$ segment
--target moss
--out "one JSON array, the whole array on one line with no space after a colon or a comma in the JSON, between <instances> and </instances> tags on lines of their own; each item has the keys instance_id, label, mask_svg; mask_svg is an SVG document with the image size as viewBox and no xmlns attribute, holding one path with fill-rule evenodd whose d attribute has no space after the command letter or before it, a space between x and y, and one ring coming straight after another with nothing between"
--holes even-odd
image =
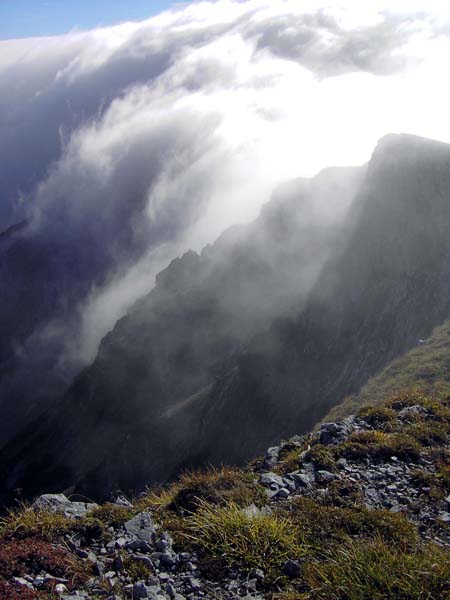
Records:
<instances>
[{"instance_id":1,"label":"moss","mask_svg":"<svg viewBox=\"0 0 450 600\"><path fill-rule=\"evenodd\" d=\"M336 467L336 460L334 455L331 450L327 447L321 444L314 444L311 448L306 454L304 458L304 462L312 462L317 470L323 470L334 471Z\"/></svg>"},{"instance_id":2,"label":"moss","mask_svg":"<svg viewBox=\"0 0 450 600\"><path fill-rule=\"evenodd\" d=\"M313 600L384 600L389 597L398 600L442 600L450 595L450 557L447 550L431 544L417 551L406 552L380 539L376 539L371 542L352 540L326 554L321 561L310 562L305 565L303 576L308 592L298 598Z\"/></svg>"},{"instance_id":3,"label":"moss","mask_svg":"<svg viewBox=\"0 0 450 600\"><path fill-rule=\"evenodd\" d=\"M237 505L232 503L225 506L215 507L204 504L199 511L189 518L189 530L186 536L186 541L199 552L204 564L207 564L212 573L220 574L224 567L236 567L248 571L259 568L265 572L267 583L272 582L283 574L281 570L285 560L299 558L305 554L307 549L301 542L301 533L291 519L281 515L264 513L253 516L247 514Z\"/></svg>"}]
</instances>

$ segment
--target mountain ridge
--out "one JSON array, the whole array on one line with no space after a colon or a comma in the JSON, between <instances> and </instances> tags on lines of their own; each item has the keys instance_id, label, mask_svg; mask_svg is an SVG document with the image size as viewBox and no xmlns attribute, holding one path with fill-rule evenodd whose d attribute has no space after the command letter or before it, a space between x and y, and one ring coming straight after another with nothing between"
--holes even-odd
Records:
<instances>
[{"instance_id":1,"label":"mountain ridge","mask_svg":"<svg viewBox=\"0 0 450 600\"><path fill-rule=\"evenodd\" d=\"M242 462L279 437L311 428L331 405L356 389L397 355L406 351L449 315L449 246L445 226L450 217L450 146L409 136L389 136L379 143L354 199L344 230L325 231L332 250L311 278L308 274L308 259L321 254L323 230L309 227L300 240L298 222L289 209L273 222L271 254L258 256L258 230L252 247L230 245L235 262L220 264L223 249L213 260L214 248L205 250L200 257L191 253L173 263L159 278L159 284L147 299L137 304L132 317L123 318L101 344L97 360L73 385L64 399L62 411L27 436L30 442L36 434L46 441L30 464L33 445L17 454L13 444L3 452L10 474L3 488L24 487L36 493L36 485L51 485L56 468L60 485L86 492L122 487L126 489L174 476L179 469L207 462ZM194 289L167 295L167 288L199 277L198 264L205 266ZM283 303L285 288L276 281L281 271L290 288L281 314L269 313ZM268 312L252 315L259 302L248 303L247 288ZM305 298L301 299L302 273L312 285ZM316 249L303 257L299 245ZM235 315L232 310L235 290L239 290ZM221 272L221 286L210 284ZM184 274L169 279L174 268ZM178 405L169 419L166 411ZM239 342L230 342L231 332ZM285 257L286 245L292 252Z\"/></svg>"}]
</instances>

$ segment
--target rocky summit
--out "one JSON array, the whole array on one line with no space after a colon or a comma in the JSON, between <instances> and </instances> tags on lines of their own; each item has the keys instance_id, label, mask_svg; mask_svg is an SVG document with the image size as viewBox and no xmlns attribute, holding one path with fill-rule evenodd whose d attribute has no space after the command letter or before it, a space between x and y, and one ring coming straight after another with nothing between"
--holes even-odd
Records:
<instances>
[{"instance_id":1,"label":"rocky summit","mask_svg":"<svg viewBox=\"0 0 450 600\"><path fill-rule=\"evenodd\" d=\"M431 396L413 390L397 394L340 421L324 423L311 433L288 438L242 469L227 467L187 472L169 486L149 489L132 500L119 495L113 501L100 505L60 494L42 495L31 504L12 509L0 522L0 598L15 600L85 599L126 600L273 599L286 600L374 600L388 598L443 600L450 597L450 401L447 395Z\"/></svg>"}]
</instances>

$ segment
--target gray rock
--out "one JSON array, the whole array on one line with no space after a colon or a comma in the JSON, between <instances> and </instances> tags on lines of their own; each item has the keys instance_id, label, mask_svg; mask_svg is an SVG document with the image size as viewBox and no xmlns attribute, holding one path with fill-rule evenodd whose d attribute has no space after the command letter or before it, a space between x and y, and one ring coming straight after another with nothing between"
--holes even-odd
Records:
<instances>
[{"instance_id":1,"label":"gray rock","mask_svg":"<svg viewBox=\"0 0 450 600\"><path fill-rule=\"evenodd\" d=\"M272 513L272 509L268 506L264 506L260 508L253 504L249 506L242 509L242 513L246 515L249 518L257 518L264 515L269 515ZM180 555L180 559L181 557L183 555Z\"/></svg>"},{"instance_id":2,"label":"gray rock","mask_svg":"<svg viewBox=\"0 0 450 600\"><path fill-rule=\"evenodd\" d=\"M114 503L115 505L130 508L132 508L133 505L132 504L125 496L121 495L119 495L116 499Z\"/></svg>"},{"instance_id":3,"label":"gray rock","mask_svg":"<svg viewBox=\"0 0 450 600\"><path fill-rule=\"evenodd\" d=\"M132 596L133 600L138 600L150 598L149 597L148 589L144 582L138 582L133 585L132 592Z\"/></svg>"},{"instance_id":4,"label":"gray rock","mask_svg":"<svg viewBox=\"0 0 450 600\"><path fill-rule=\"evenodd\" d=\"M319 470L317 473L317 479L318 483L328 483L336 479L337 477L336 475L328 471L324 470Z\"/></svg>"},{"instance_id":5,"label":"gray rock","mask_svg":"<svg viewBox=\"0 0 450 600\"><path fill-rule=\"evenodd\" d=\"M265 575L263 570L261 569L257 569L250 571L249 576L253 577L260 581L262 581L265 579Z\"/></svg>"},{"instance_id":6,"label":"gray rock","mask_svg":"<svg viewBox=\"0 0 450 600\"><path fill-rule=\"evenodd\" d=\"M423 407L419 405L415 405L413 406L409 406L404 408L398 412L398 418L401 420L408 420L412 417L419 415L426 415L428 411Z\"/></svg>"},{"instance_id":7,"label":"gray rock","mask_svg":"<svg viewBox=\"0 0 450 600\"><path fill-rule=\"evenodd\" d=\"M322 424L319 433L319 441L321 444L328 445L340 442L348 436L350 427L345 422L335 423L331 422Z\"/></svg>"},{"instance_id":8,"label":"gray rock","mask_svg":"<svg viewBox=\"0 0 450 600\"><path fill-rule=\"evenodd\" d=\"M288 577L292 578L296 578L300 576L302 571L301 565L299 561L289 559L283 566L283 571Z\"/></svg>"},{"instance_id":9,"label":"gray rock","mask_svg":"<svg viewBox=\"0 0 450 600\"><path fill-rule=\"evenodd\" d=\"M274 473L270 472L260 474L260 483L264 486L269 487L273 489L273 487L278 488L282 488L284 485L282 477Z\"/></svg>"},{"instance_id":10,"label":"gray rock","mask_svg":"<svg viewBox=\"0 0 450 600\"><path fill-rule=\"evenodd\" d=\"M188 577L186 581L187 584L189 589L194 592L201 590L201 585L200 581L196 578L192 577Z\"/></svg>"},{"instance_id":11,"label":"gray rock","mask_svg":"<svg viewBox=\"0 0 450 600\"><path fill-rule=\"evenodd\" d=\"M124 527L127 533L140 541L151 543L156 537L156 527L149 512L141 512L133 518L125 523Z\"/></svg>"},{"instance_id":12,"label":"gray rock","mask_svg":"<svg viewBox=\"0 0 450 600\"><path fill-rule=\"evenodd\" d=\"M63 514L66 518L81 518L86 516L90 512L98 508L98 505L94 503L74 502L70 501L64 494L45 494L36 499L31 508L36 511L46 511Z\"/></svg>"},{"instance_id":13,"label":"gray rock","mask_svg":"<svg viewBox=\"0 0 450 600\"><path fill-rule=\"evenodd\" d=\"M124 563L122 556L119 553L114 559L112 564L113 566L114 571L119 572L123 569Z\"/></svg>"},{"instance_id":14,"label":"gray rock","mask_svg":"<svg viewBox=\"0 0 450 600\"><path fill-rule=\"evenodd\" d=\"M25 579L21 577L15 577L13 578L15 582L16 583L21 586L24 586L28 588L33 590L34 589L32 584Z\"/></svg>"},{"instance_id":15,"label":"gray rock","mask_svg":"<svg viewBox=\"0 0 450 600\"><path fill-rule=\"evenodd\" d=\"M267 468L272 468L277 464L279 456L280 449L279 445L274 447L268 448L265 458L265 463L264 463Z\"/></svg>"},{"instance_id":16,"label":"gray rock","mask_svg":"<svg viewBox=\"0 0 450 600\"><path fill-rule=\"evenodd\" d=\"M450 523L450 512L444 511L440 511L438 514L438 519L443 522L448 523Z\"/></svg>"},{"instance_id":17,"label":"gray rock","mask_svg":"<svg viewBox=\"0 0 450 600\"><path fill-rule=\"evenodd\" d=\"M146 567L149 569L153 569L153 564L151 560L148 556L136 554L131 554L132 558L136 561L141 563Z\"/></svg>"},{"instance_id":18,"label":"gray rock","mask_svg":"<svg viewBox=\"0 0 450 600\"><path fill-rule=\"evenodd\" d=\"M175 553L171 552L166 552L161 555L160 560L162 565L167 568L171 569L175 566L177 561Z\"/></svg>"},{"instance_id":19,"label":"gray rock","mask_svg":"<svg viewBox=\"0 0 450 600\"><path fill-rule=\"evenodd\" d=\"M291 492L286 488L282 488L278 491L277 496L278 498L285 499L289 497Z\"/></svg>"},{"instance_id":20,"label":"gray rock","mask_svg":"<svg viewBox=\"0 0 450 600\"><path fill-rule=\"evenodd\" d=\"M314 477L312 474L305 472L300 472L292 474L294 481L297 485L297 486L307 488L311 487L314 482Z\"/></svg>"}]
</instances>

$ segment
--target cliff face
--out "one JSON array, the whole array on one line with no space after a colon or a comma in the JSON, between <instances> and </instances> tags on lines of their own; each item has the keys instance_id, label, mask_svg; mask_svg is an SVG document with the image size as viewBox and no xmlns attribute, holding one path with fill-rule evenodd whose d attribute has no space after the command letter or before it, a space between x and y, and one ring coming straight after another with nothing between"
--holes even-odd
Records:
<instances>
[{"instance_id":1,"label":"cliff face","mask_svg":"<svg viewBox=\"0 0 450 600\"><path fill-rule=\"evenodd\" d=\"M190 252L159 275L156 288L129 313L102 342L96 362L75 381L57 408L2 450L3 490L23 487L30 495L44 488L61 489L72 486L91 495L117 487L133 488L172 477L181 467L208 462L242 462L280 437L306 430L334 404L356 389L394 357L415 345L449 315L450 148L446 145L408 136L387 136L378 145L366 171L344 170L326 172L311 182L297 181L296 195L282 190L253 225L233 230L198 256ZM345 229L337 226L320 199L345 201L354 196Z\"/></svg>"}]
</instances>

